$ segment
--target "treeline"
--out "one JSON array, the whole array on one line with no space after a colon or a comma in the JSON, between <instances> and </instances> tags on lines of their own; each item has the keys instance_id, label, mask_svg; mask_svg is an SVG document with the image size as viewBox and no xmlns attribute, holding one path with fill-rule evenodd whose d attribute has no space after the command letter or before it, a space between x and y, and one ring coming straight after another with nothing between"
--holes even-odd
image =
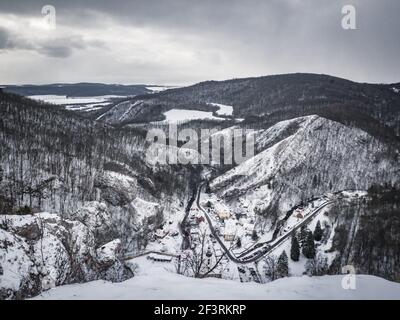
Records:
<instances>
[{"instance_id":1,"label":"treeline","mask_svg":"<svg viewBox=\"0 0 400 320\"><path fill-rule=\"evenodd\" d=\"M340 268L345 265L354 265L358 273L370 274L379 276L394 281L400 281L400 190L394 188L389 186L383 186L375 185L369 189L368 198L364 200L356 200L349 204L345 202L337 203L330 211L329 215L337 224L334 237L332 250L337 250L340 254L332 266L333 271L340 273ZM352 228L352 223L356 225L356 228Z\"/></svg>"}]
</instances>

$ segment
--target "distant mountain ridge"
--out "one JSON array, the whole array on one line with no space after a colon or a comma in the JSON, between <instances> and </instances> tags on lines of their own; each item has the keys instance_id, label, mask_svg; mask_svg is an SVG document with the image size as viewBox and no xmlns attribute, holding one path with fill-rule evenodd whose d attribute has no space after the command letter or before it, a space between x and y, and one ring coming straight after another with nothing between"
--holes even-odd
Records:
<instances>
[{"instance_id":1,"label":"distant mountain ridge","mask_svg":"<svg viewBox=\"0 0 400 320\"><path fill-rule=\"evenodd\" d=\"M74 97L79 97L83 96L87 97L91 96L112 95L131 96L145 94L153 92L152 90L148 89L149 85L142 84L136 85L107 84L99 83L87 83L79 83L67 84L59 83L43 85L4 85L3 88L4 91L22 95L24 96L39 95L62 95Z\"/></svg>"},{"instance_id":2,"label":"distant mountain ridge","mask_svg":"<svg viewBox=\"0 0 400 320\"><path fill-rule=\"evenodd\" d=\"M313 114L318 114L326 117L328 113L333 120L341 119L348 122L356 123L356 126L365 126L366 122L371 122L377 125L389 127L396 135L400 136L400 88L398 84L373 84L359 83L327 75L300 73L251 78L235 79L223 81L206 81L187 87L172 89L163 92L138 96L123 104L117 104L100 120L110 124L120 124L120 120L116 116L125 113L124 124L162 120L163 113L173 108L209 111L216 111L208 103L219 103L233 106L234 117L245 118L245 123L261 123L271 125L280 121Z\"/></svg>"}]
</instances>

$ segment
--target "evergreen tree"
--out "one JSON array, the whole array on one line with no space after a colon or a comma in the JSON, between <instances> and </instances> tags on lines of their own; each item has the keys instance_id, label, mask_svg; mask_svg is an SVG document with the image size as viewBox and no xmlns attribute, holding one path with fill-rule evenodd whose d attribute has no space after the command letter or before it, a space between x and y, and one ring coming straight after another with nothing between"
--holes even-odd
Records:
<instances>
[{"instance_id":1,"label":"evergreen tree","mask_svg":"<svg viewBox=\"0 0 400 320\"><path fill-rule=\"evenodd\" d=\"M253 230L252 235L252 240L254 241L258 240L258 236L256 230Z\"/></svg>"},{"instance_id":2,"label":"evergreen tree","mask_svg":"<svg viewBox=\"0 0 400 320\"><path fill-rule=\"evenodd\" d=\"M318 221L314 231L314 237L315 241L321 241L323 233L323 230L322 230L320 221Z\"/></svg>"},{"instance_id":3,"label":"evergreen tree","mask_svg":"<svg viewBox=\"0 0 400 320\"><path fill-rule=\"evenodd\" d=\"M291 247L290 256L293 261L299 261L300 249L299 243L295 234L292 238L291 245Z\"/></svg>"},{"instance_id":4,"label":"evergreen tree","mask_svg":"<svg viewBox=\"0 0 400 320\"><path fill-rule=\"evenodd\" d=\"M241 248L242 244L241 243L241 239L239 236L237 239L236 246L237 248Z\"/></svg>"},{"instance_id":5,"label":"evergreen tree","mask_svg":"<svg viewBox=\"0 0 400 320\"><path fill-rule=\"evenodd\" d=\"M311 259L315 257L315 246L313 233L310 230L309 232L308 230L306 239L302 247L302 252L305 257L309 259Z\"/></svg>"},{"instance_id":6,"label":"evergreen tree","mask_svg":"<svg viewBox=\"0 0 400 320\"><path fill-rule=\"evenodd\" d=\"M290 274L289 273L288 258L286 252L287 251L283 251L279 257L278 259L277 266L277 278L281 278L286 277Z\"/></svg>"},{"instance_id":7,"label":"evergreen tree","mask_svg":"<svg viewBox=\"0 0 400 320\"><path fill-rule=\"evenodd\" d=\"M306 240L308 232L309 231L305 225L304 225L300 228L299 237L299 242L301 246L302 248L304 244L304 243Z\"/></svg>"}]
</instances>

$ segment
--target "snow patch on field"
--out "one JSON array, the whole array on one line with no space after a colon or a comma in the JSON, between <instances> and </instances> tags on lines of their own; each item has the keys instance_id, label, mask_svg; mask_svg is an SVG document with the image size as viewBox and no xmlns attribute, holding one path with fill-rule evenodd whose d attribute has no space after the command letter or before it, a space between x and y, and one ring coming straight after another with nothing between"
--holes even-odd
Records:
<instances>
[{"instance_id":1,"label":"snow patch on field","mask_svg":"<svg viewBox=\"0 0 400 320\"><path fill-rule=\"evenodd\" d=\"M110 102L103 102L101 103L97 103L81 105L82 104L72 105L68 105L64 108L71 111L87 111L85 112L92 111L102 109L102 105L103 106L110 104Z\"/></svg>"},{"instance_id":2,"label":"snow patch on field","mask_svg":"<svg viewBox=\"0 0 400 320\"><path fill-rule=\"evenodd\" d=\"M216 112L218 115L231 116L233 115L233 106L226 105L217 103L209 103L209 105L220 107L219 108L218 112L217 110Z\"/></svg>"},{"instance_id":3,"label":"snow patch on field","mask_svg":"<svg viewBox=\"0 0 400 320\"><path fill-rule=\"evenodd\" d=\"M165 90L178 88L179 87L169 86L148 86L150 87L146 87L146 89L151 91L155 93L165 91Z\"/></svg>"},{"instance_id":4,"label":"snow patch on field","mask_svg":"<svg viewBox=\"0 0 400 320\"><path fill-rule=\"evenodd\" d=\"M64 95L33 95L27 97L34 100L38 100L58 105L73 104L94 104L99 105L97 104L105 102L112 98L120 98L125 96L107 95L102 96L84 97L68 97Z\"/></svg>"},{"instance_id":5,"label":"snow patch on field","mask_svg":"<svg viewBox=\"0 0 400 320\"><path fill-rule=\"evenodd\" d=\"M212 112L208 112L196 110L178 109L172 109L168 111L164 113L164 114L166 118L167 119L162 122L175 123L194 120L201 119L221 120L225 120L224 119L216 117L212 115Z\"/></svg>"}]
</instances>

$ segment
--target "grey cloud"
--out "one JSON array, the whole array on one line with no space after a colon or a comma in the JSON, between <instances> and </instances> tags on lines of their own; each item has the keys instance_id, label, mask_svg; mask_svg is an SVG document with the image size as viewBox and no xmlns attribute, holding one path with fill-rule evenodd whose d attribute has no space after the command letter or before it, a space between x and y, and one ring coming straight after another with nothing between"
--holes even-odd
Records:
<instances>
[{"instance_id":1,"label":"grey cloud","mask_svg":"<svg viewBox=\"0 0 400 320\"><path fill-rule=\"evenodd\" d=\"M65 58L70 56L72 53L72 49L68 47L56 46L43 46L45 47L38 48L37 51L38 52L49 57L61 58Z\"/></svg>"},{"instance_id":2,"label":"grey cloud","mask_svg":"<svg viewBox=\"0 0 400 320\"><path fill-rule=\"evenodd\" d=\"M0 28L0 49L6 49L9 45L9 36L7 30L3 28Z\"/></svg>"},{"instance_id":3,"label":"grey cloud","mask_svg":"<svg viewBox=\"0 0 400 320\"><path fill-rule=\"evenodd\" d=\"M10 50L23 49L30 50L34 49L33 45L28 42L27 40L17 36L5 28L0 27L0 50Z\"/></svg>"},{"instance_id":4,"label":"grey cloud","mask_svg":"<svg viewBox=\"0 0 400 320\"><path fill-rule=\"evenodd\" d=\"M397 82L400 77L400 65L397 60L400 55L400 42L396 41L400 27L400 0L338 0L332 1L310 0L156 0L86 0L72 0L66 1L54 0L50 3L56 7L58 23L74 27L78 30L94 28L107 31L104 27L102 17L110 18L115 25L152 28L166 34L175 40L191 38L192 49L207 57L211 55L205 51L209 48L217 49L221 60L227 59L233 65L241 65L241 72L226 70L226 77L271 73L305 71L332 74L360 81L375 82ZM40 15L41 8L47 1L23 1L2 0L0 4L0 12L11 13L30 16ZM345 31L341 27L341 7L346 4L353 4L356 8L358 30ZM76 48L72 45L70 52L62 45L42 47L42 54L68 57ZM193 70L185 78L191 78L202 71L193 66ZM157 73L149 66L147 70L141 70L144 79L150 73ZM95 44L85 44L82 50ZM98 46L105 46L100 40ZM124 35L120 35L123 42Z\"/></svg>"},{"instance_id":5,"label":"grey cloud","mask_svg":"<svg viewBox=\"0 0 400 320\"><path fill-rule=\"evenodd\" d=\"M46 39L34 40L25 38L21 35L11 32L4 27L0 27L0 51L15 50L30 50L49 57L60 58L66 58L72 55L74 50L82 50L91 47L106 49L106 44L98 40L85 41L81 36L55 37Z\"/></svg>"}]
</instances>

